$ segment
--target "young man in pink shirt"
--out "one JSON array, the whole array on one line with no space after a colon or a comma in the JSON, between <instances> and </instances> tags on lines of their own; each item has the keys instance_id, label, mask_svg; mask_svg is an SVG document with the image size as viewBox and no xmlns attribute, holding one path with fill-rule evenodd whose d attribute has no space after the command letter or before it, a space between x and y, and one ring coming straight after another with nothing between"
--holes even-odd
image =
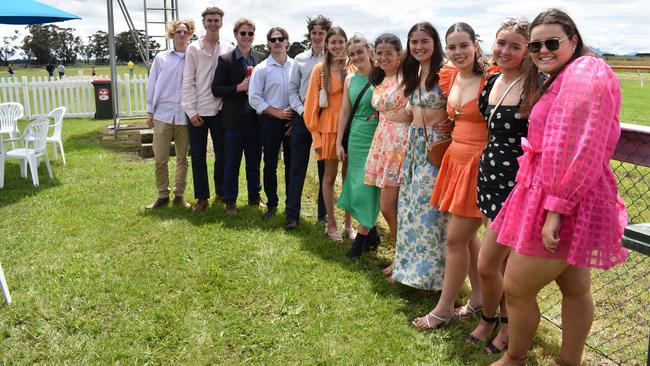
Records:
<instances>
[{"instance_id":1,"label":"young man in pink shirt","mask_svg":"<svg viewBox=\"0 0 650 366\"><path fill-rule=\"evenodd\" d=\"M230 51L235 47L230 44L220 42L219 34L222 24L223 11L217 7L207 7L202 14L202 23L207 33L189 46L187 53L183 76L182 107L190 119L188 127L191 151L193 179L196 203L192 210L199 213L207 208L210 195L206 159L208 130L212 139L215 156L214 171L213 175L217 199L223 196L224 152L224 136L218 114L221 107L221 98L214 97L211 91L211 84L218 61L220 55Z\"/></svg>"}]
</instances>

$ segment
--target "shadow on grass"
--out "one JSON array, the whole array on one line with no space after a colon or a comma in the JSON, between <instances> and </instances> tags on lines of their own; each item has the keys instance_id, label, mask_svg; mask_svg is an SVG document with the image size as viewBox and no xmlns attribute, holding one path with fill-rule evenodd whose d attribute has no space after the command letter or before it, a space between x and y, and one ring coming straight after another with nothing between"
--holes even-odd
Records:
<instances>
[{"instance_id":1,"label":"shadow on grass","mask_svg":"<svg viewBox=\"0 0 650 366\"><path fill-rule=\"evenodd\" d=\"M48 189L62 185L56 176L55 163L51 161L54 176L53 180L49 178L45 164L41 163L38 170L39 180L39 187L34 186L32 180L29 167L25 178L20 178L20 163L12 161L5 161L4 178L4 186L0 191L0 208L5 207L20 201L25 198L36 196Z\"/></svg>"}]
</instances>

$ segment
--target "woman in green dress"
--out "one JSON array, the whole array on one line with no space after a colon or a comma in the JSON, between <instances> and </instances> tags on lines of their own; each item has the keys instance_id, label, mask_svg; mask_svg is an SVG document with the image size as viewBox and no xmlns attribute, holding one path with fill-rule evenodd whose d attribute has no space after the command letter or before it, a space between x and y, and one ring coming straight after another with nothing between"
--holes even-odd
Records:
<instances>
[{"instance_id":1,"label":"woman in green dress","mask_svg":"<svg viewBox=\"0 0 650 366\"><path fill-rule=\"evenodd\" d=\"M379 237L375 226L380 208L380 191L378 187L365 184L365 165L378 122L377 114L371 104L373 89L369 82L368 78L373 66L371 60L372 48L370 43L362 36L357 34L348 41L348 56L357 71L347 76L344 83L343 102L338 123L337 139L336 143L338 159L343 161L347 160L347 172L342 191L338 203L339 207L351 213L353 218L359 223L358 233L347 256L351 260L358 259L365 250L376 247L379 243ZM348 122L351 123L347 149L344 146L344 136Z\"/></svg>"}]
</instances>

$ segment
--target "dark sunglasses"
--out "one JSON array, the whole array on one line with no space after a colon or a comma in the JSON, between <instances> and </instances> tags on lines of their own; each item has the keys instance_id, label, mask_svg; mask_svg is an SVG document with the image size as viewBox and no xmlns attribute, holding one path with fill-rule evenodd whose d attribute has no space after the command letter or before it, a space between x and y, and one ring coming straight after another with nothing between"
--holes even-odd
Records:
<instances>
[{"instance_id":1,"label":"dark sunglasses","mask_svg":"<svg viewBox=\"0 0 650 366\"><path fill-rule=\"evenodd\" d=\"M281 37L271 37L267 40L272 43L280 42L284 42L286 38L283 36L279 36Z\"/></svg>"},{"instance_id":2,"label":"dark sunglasses","mask_svg":"<svg viewBox=\"0 0 650 366\"><path fill-rule=\"evenodd\" d=\"M252 31L247 31L249 32L244 31L240 31L239 33L241 37L248 35L249 37L253 37L255 33Z\"/></svg>"},{"instance_id":3,"label":"dark sunglasses","mask_svg":"<svg viewBox=\"0 0 650 366\"><path fill-rule=\"evenodd\" d=\"M543 43L547 50L551 51L555 51L559 49L560 43L570 37L572 35L568 35L562 39L552 38L540 41L534 41L528 42L528 51L531 53L535 53L540 52Z\"/></svg>"}]
</instances>

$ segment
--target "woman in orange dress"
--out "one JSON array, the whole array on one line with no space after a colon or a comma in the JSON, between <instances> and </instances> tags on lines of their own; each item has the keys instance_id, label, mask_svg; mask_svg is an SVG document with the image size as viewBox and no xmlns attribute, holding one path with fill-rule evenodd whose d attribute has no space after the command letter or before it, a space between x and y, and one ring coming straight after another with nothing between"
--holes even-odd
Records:
<instances>
[{"instance_id":1,"label":"woman in orange dress","mask_svg":"<svg viewBox=\"0 0 650 366\"><path fill-rule=\"evenodd\" d=\"M430 313L413 321L415 326L426 329L434 329L449 322L453 316L466 317L478 311L482 308L479 287L477 269L477 261L480 243L477 233L482 221L477 202L478 161L487 142L488 132L486 123L478 107L478 97L486 81L487 64L484 59L474 31L468 24L460 22L451 26L446 33L446 44L447 56L455 67L445 66L440 72L440 86L447 99L447 114L455 123L452 135L452 142L442 161L431 198L430 203L438 207L441 212L450 212L450 217L447 229L447 247L445 271L442 292L437 305ZM469 272L472 292L468 303L464 306L454 309L454 304Z\"/></svg>"},{"instance_id":2,"label":"woman in orange dress","mask_svg":"<svg viewBox=\"0 0 650 366\"><path fill-rule=\"evenodd\" d=\"M305 125L312 135L313 147L315 151L316 159L324 161L324 173L322 185L323 197L327 215L327 224L325 232L333 241L343 241L338 229L334 209L334 185L338 171L339 162L336 152L336 140L338 124L338 120L342 105L343 91L343 84L348 72L347 47L347 35L341 27L332 27L326 34L325 44L326 52L325 60L321 63L316 64L312 72L304 104L304 115ZM350 240L354 239L354 230L351 225L351 216L346 211L345 220L345 232ZM322 89L327 93L327 101L326 105L318 99Z\"/></svg>"}]
</instances>

